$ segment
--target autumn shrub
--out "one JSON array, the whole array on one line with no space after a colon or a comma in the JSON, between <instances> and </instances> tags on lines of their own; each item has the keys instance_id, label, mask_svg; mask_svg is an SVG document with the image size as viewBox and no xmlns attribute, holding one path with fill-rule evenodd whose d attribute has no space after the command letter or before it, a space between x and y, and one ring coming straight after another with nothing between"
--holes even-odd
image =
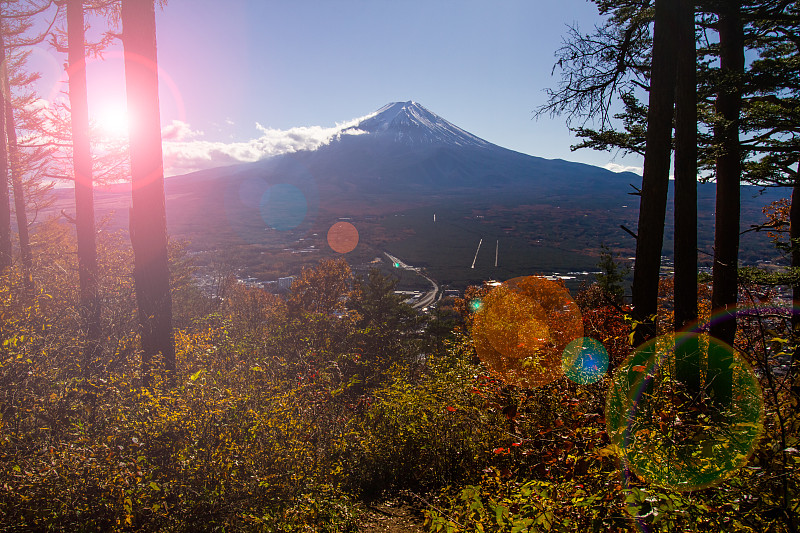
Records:
<instances>
[{"instance_id":1,"label":"autumn shrub","mask_svg":"<svg viewBox=\"0 0 800 533\"><path fill-rule=\"evenodd\" d=\"M532 391L506 390L503 410L511 415L508 429L515 437L511 445L501 447L481 478L444 488L427 509L427 525L431 531L465 532L504 531L797 531L800 506L797 469L800 464L798 450L798 400L792 388L794 378L790 368L798 347L791 330L791 314L773 299L774 290L744 286L740 287L742 307L736 341L740 356L752 367L764 393L765 412L763 433L749 462L713 487L685 492L652 480L647 482L628 469L606 434L604 401L608 385L608 377L593 385L578 385L562 380ZM630 322L620 311L587 293L582 302L585 333L602 341L611 355L612 365L630 351L625 342ZM670 300L671 280L661 282L660 331L671 331L671 309L664 303ZM708 285L699 285L700 320L709 320Z\"/></svg>"},{"instance_id":2,"label":"autumn shrub","mask_svg":"<svg viewBox=\"0 0 800 533\"><path fill-rule=\"evenodd\" d=\"M362 439L375 440L369 429L353 422L372 405L371 392L384 388L382 378L390 359L370 357L372 349L389 333L377 321L359 323L362 314L338 315L296 308L296 316L287 315L285 302L260 290L237 285L230 290L223 307L208 316L195 316L175 333L178 370L176 377L157 376L151 388L141 388L139 369L140 362L133 309L123 296L130 287L122 270L116 279L111 268L107 274L105 316L118 317L122 325L110 324L98 374L86 378L81 367L82 332L71 292L25 294L16 278L5 279L0 290L3 352L0 380L3 384L0 454L0 517L4 530L153 530L353 531L355 522L352 500L340 489L354 479L350 466ZM75 281L68 259L57 284ZM392 342L401 347L405 339L394 337ZM337 296L325 300L339 306ZM394 361L407 361L405 354Z\"/></svg>"},{"instance_id":3,"label":"autumn shrub","mask_svg":"<svg viewBox=\"0 0 800 533\"><path fill-rule=\"evenodd\" d=\"M176 331L179 372L175 380L157 381L151 389L140 388L138 347L134 330L109 329L100 375L83 377L80 323L68 293L25 293L17 276L9 275L0 284L0 313L2 317L0 364L0 529L13 531L42 530L84 531L136 529L158 531L244 530L281 531L315 530L352 531L353 516L337 488L336 474L328 458L339 437L333 426L344 427L343 407L331 398L330 381L322 371L319 375L301 374L282 357L268 357L252 331L243 331L239 316L211 315L201 320L192 319L190 329ZM127 313L126 307L111 307L107 299L106 314Z\"/></svg>"},{"instance_id":4,"label":"autumn shrub","mask_svg":"<svg viewBox=\"0 0 800 533\"><path fill-rule=\"evenodd\" d=\"M148 390L137 387L135 366L93 381L62 376L51 384L52 393L31 395L18 421L3 418L0 514L8 529L102 530L129 529L192 531L221 529L277 531L304 530L297 525L304 519L323 525L329 517L334 531L346 531L352 521L335 490L336 474L327 458L333 435L323 419L328 415L319 386L268 380L267 365L257 366L251 360L224 373L218 369L216 343L226 334L208 329L202 335L180 335L179 353L183 362L191 360L191 373L185 371L177 384L167 387L165 381Z\"/></svg>"},{"instance_id":5,"label":"autumn shrub","mask_svg":"<svg viewBox=\"0 0 800 533\"><path fill-rule=\"evenodd\" d=\"M422 375L415 377L407 366L396 366L387 385L373 391L368 408L359 416L353 418L352 427L358 439L349 446L347 461L349 465L346 486L355 492L371 497L397 489L427 490L463 480L476 475L501 437L500 415L488 413L484 407L486 394L495 394L495 387L486 385L487 393L476 387L483 369L471 362L471 353L453 344L450 357L427 361Z\"/></svg>"},{"instance_id":6,"label":"autumn shrub","mask_svg":"<svg viewBox=\"0 0 800 533\"><path fill-rule=\"evenodd\" d=\"M549 423L523 404L538 405L539 399L523 395L514 416L514 437L509 445L495 449L493 458L478 477L469 482L446 487L434 498L426 513L426 523L431 531L465 532L540 531L578 532L589 531L695 531L701 528L711 531L756 531L770 522L774 528L777 520L768 521L753 513L753 506L758 505L747 488L757 479L753 469L743 469L719 487L691 492L678 492L671 488L645 482L625 470L607 436L602 411L602 402L565 383L550 386L546 394L557 399L556 418Z\"/></svg>"},{"instance_id":7,"label":"autumn shrub","mask_svg":"<svg viewBox=\"0 0 800 533\"><path fill-rule=\"evenodd\" d=\"M502 532L510 531L524 533L545 531L560 532L613 531L637 533L643 531L665 532L680 531L759 531L758 527L753 527L738 519L739 502L727 500L725 492L710 493L706 491L683 493L657 487L642 486L638 484L624 486L622 482L605 472L608 481L601 487L593 490L580 482L532 479L504 479L496 469L486 474L480 483L448 491L426 512L426 524L431 532L469 533Z\"/></svg>"}]
</instances>

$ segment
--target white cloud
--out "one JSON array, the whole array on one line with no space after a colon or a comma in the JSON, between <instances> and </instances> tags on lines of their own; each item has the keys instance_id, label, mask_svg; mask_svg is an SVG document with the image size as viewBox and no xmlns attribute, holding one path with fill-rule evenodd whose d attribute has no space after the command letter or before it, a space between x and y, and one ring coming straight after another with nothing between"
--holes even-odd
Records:
<instances>
[{"instance_id":1,"label":"white cloud","mask_svg":"<svg viewBox=\"0 0 800 533\"><path fill-rule=\"evenodd\" d=\"M170 176L213 167L256 161L272 156L306 150L314 150L329 143L334 139L342 135L358 135L366 132L356 129L349 129L375 113L330 127L312 126L297 127L286 130L269 128L257 123L256 128L260 133L259 137L243 142L215 142L202 140L202 133L191 129L188 124L175 120L162 131L165 173Z\"/></svg>"},{"instance_id":2,"label":"white cloud","mask_svg":"<svg viewBox=\"0 0 800 533\"><path fill-rule=\"evenodd\" d=\"M635 166L624 165L612 162L608 162L602 167L613 172L632 172L641 175L643 171L643 167Z\"/></svg>"},{"instance_id":3,"label":"white cloud","mask_svg":"<svg viewBox=\"0 0 800 533\"><path fill-rule=\"evenodd\" d=\"M189 124L179 120L173 120L170 124L162 128L162 141L184 141L199 138L203 136L203 132L194 130L190 126Z\"/></svg>"}]
</instances>

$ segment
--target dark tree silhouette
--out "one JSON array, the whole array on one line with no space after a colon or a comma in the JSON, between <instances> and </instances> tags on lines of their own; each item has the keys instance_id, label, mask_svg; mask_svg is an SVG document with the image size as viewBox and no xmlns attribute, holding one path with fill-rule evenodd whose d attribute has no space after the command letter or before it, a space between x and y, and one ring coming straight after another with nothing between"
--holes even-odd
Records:
<instances>
[{"instance_id":1,"label":"dark tree silhouette","mask_svg":"<svg viewBox=\"0 0 800 533\"><path fill-rule=\"evenodd\" d=\"M715 105L718 118L714 133L719 152L716 161L716 187L715 244L712 278L713 283L712 308L715 312L724 311L727 317L711 325L711 334L726 343L733 344L736 328L734 309L738 294L738 259L740 216L740 184L742 172L741 150L739 137L740 117L742 102L742 80L745 66L743 29L741 15L741 2L731 0L719 3L718 21L720 68L720 84Z\"/></svg>"},{"instance_id":2,"label":"dark tree silhouette","mask_svg":"<svg viewBox=\"0 0 800 533\"><path fill-rule=\"evenodd\" d=\"M655 16L647 133L638 227L634 279L632 289L633 316L639 323L634 332L634 342L638 345L656 334L654 316L657 311L658 286L665 219L671 152L672 124L677 63L672 40L677 22L677 4L671 0L656 0L655 5Z\"/></svg>"},{"instance_id":3,"label":"dark tree silhouette","mask_svg":"<svg viewBox=\"0 0 800 533\"><path fill-rule=\"evenodd\" d=\"M100 306L98 290L93 188L92 161L90 146L88 100L86 77L84 15L83 0L68 0L66 6L67 17L69 93L71 112L73 156L76 209L76 225L79 273L81 315L86 334L86 345L84 349L84 373L90 376L98 352L101 331L100 324Z\"/></svg>"},{"instance_id":4,"label":"dark tree silhouette","mask_svg":"<svg viewBox=\"0 0 800 533\"><path fill-rule=\"evenodd\" d=\"M698 137L697 116L696 51L694 1L690 0L679 0L676 42L677 67L675 105L674 257L674 311L673 324L675 332L696 321L698 314L697 281L698 262L697 257L697 144ZM676 345L676 368L678 380L695 393L700 389L700 358L692 343Z\"/></svg>"},{"instance_id":5,"label":"dark tree silhouette","mask_svg":"<svg viewBox=\"0 0 800 533\"><path fill-rule=\"evenodd\" d=\"M152 359L160 354L165 370L172 375L175 369L175 352L172 325L172 304L170 292L167 247L165 200L158 89L155 13L153 0L122 0L121 10L128 113L135 117L130 126L130 147L132 187L132 206L130 212L130 235L135 257L134 266L135 285L142 342L143 383L148 386L151 380Z\"/></svg>"},{"instance_id":6,"label":"dark tree silhouette","mask_svg":"<svg viewBox=\"0 0 800 533\"><path fill-rule=\"evenodd\" d=\"M697 104L696 57L694 1L688 0L679 0L679 17L677 27L676 51L677 61L675 125L675 149L674 250L675 277L674 284L674 327L676 331L695 321L698 315L697 290L697 272L698 268L697 251L698 244L697 237Z\"/></svg>"}]
</instances>

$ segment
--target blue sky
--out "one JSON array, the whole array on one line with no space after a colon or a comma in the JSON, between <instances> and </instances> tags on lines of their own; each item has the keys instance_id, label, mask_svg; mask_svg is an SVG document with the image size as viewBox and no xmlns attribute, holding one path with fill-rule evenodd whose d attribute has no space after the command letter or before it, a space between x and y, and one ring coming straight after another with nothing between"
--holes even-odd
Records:
<instances>
[{"instance_id":1,"label":"blue sky","mask_svg":"<svg viewBox=\"0 0 800 533\"><path fill-rule=\"evenodd\" d=\"M193 160L206 158L204 166L250 159L284 138L303 139L288 149L303 148L307 136L315 139L340 123L369 114L391 101L415 100L463 129L496 144L533 155L579 161L602 166L609 163L637 167L642 164L637 158L587 151L570 152L569 146L575 142L561 117L533 120L532 111L546 100L544 88L555 86L559 77L551 75L554 54L569 24L577 24L587 32L599 19L594 4L585 0L394 0L225 0L173 0L157 14L159 65L162 70L162 122L168 129L174 153L185 151L182 162L171 173L193 169ZM122 62L120 54L108 53L105 61L89 64L94 109L118 105L123 90L118 73Z\"/></svg>"}]
</instances>

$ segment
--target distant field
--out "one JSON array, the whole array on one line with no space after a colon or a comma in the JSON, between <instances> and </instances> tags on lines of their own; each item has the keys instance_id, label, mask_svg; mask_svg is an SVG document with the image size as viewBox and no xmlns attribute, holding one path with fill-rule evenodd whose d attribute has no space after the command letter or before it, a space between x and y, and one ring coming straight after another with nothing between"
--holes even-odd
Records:
<instances>
[{"instance_id":1,"label":"distant field","mask_svg":"<svg viewBox=\"0 0 800 533\"><path fill-rule=\"evenodd\" d=\"M204 190L202 180L195 187L170 191L168 179L167 196L168 224L171 237L188 241L201 267L209 269L219 268L221 264L265 281L297 273L304 267L325 258L340 257L326 243L327 230L340 219L346 219L358 229L359 245L344 257L360 272L375 266L392 271L382 252L388 251L409 264L424 268L428 275L443 284L459 289L489 279L503 280L525 275L595 271L601 244L608 245L620 259L634 256L635 240L618 226L622 224L636 231L638 198L619 190L590 195L520 195L499 191L481 194L399 195L388 198L379 196L362 198L350 197L348 203L321 197L309 205L305 216L297 227L280 231L267 226L257 205L247 206L224 190ZM129 191L123 185L110 191L98 191L96 202L99 220L110 215L107 228L126 228ZM708 254L713 250L713 186L700 186L699 248ZM745 264L779 257L763 232L749 232L742 236L740 257ZM742 189L742 230L763 219L760 208L781 195L777 190L760 197L754 188ZM51 214L74 212L72 190L60 190ZM395 270L402 288L425 289L426 281L410 273ZM664 255L671 255L672 213L668 211ZM567 282L573 289L590 275ZM711 260L709 255L700 254L701 262ZM482 238L480 253L474 255Z\"/></svg>"},{"instance_id":2,"label":"distant field","mask_svg":"<svg viewBox=\"0 0 800 533\"><path fill-rule=\"evenodd\" d=\"M534 242L518 234L512 234L465 209L436 209L428 207L406 211L383 219L382 224L389 235L400 235L404 237L386 244L391 253L416 266L424 267L431 277L443 283L461 287L489 279L502 280L524 275L592 269L597 262L597 258ZM481 246L476 258L479 242Z\"/></svg>"}]
</instances>

